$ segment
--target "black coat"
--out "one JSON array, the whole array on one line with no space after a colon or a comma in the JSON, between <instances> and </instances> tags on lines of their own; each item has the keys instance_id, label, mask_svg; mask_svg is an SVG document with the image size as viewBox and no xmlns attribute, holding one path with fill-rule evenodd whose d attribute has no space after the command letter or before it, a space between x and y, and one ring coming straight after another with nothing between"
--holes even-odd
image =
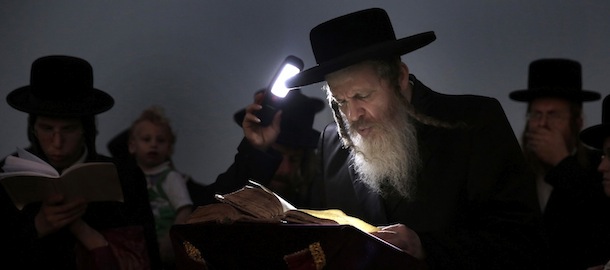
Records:
<instances>
[{"instance_id":1,"label":"black coat","mask_svg":"<svg viewBox=\"0 0 610 270\"><path fill-rule=\"evenodd\" d=\"M602 176L597 170L597 166L600 162L601 152L590 150L585 148L581 154L586 157L588 164L577 160L576 155L569 156L548 171L544 180L553 187L543 215L545 230L548 236L550 249L549 253L551 268L574 269L584 269L596 265L605 264L610 258L610 199L604 194L601 182Z\"/></svg>"},{"instance_id":2,"label":"black coat","mask_svg":"<svg viewBox=\"0 0 610 270\"><path fill-rule=\"evenodd\" d=\"M323 168L321 177L315 181L312 194L312 207L341 209L349 215L355 216L375 225L402 223L416 231L421 238L430 269L539 269L538 261L543 257L545 244L541 231L540 213L537 203L533 175L526 165L517 140L499 102L491 98L468 95L445 95L433 91L411 76L414 86L412 105L421 113L450 123L463 122L467 127L451 129L440 128L417 123L416 127L422 167L417 180L417 191L415 199L411 201L395 197L383 198L369 192L349 165L350 152L342 147L335 124L328 125L322 135L319 148Z\"/></svg>"}]
</instances>

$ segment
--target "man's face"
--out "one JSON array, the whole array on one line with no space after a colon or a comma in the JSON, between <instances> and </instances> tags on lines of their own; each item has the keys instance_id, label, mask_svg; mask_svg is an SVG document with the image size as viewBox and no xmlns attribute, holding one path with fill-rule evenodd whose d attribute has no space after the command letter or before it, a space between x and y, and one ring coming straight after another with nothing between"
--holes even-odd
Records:
<instances>
[{"instance_id":1,"label":"man's face","mask_svg":"<svg viewBox=\"0 0 610 270\"><path fill-rule=\"evenodd\" d=\"M366 140L382 135L380 125L391 117L393 112L391 104L396 104L396 98L393 91L387 82L379 77L374 69L371 65L360 64L327 76L327 81L332 93L333 98L337 103L341 112L349 123L350 131L356 133Z\"/></svg>"},{"instance_id":2,"label":"man's face","mask_svg":"<svg viewBox=\"0 0 610 270\"><path fill-rule=\"evenodd\" d=\"M564 99L548 97L549 98L539 98L531 101L527 119L527 131L532 132L543 130L561 134L565 144L572 148L571 143L577 134L574 134L572 128L570 102Z\"/></svg>"},{"instance_id":3,"label":"man's face","mask_svg":"<svg viewBox=\"0 0 610 270\"><path fill-rule=\"evenodd\" d=\"M528 126L530 129L537 128L541 128L552 129L560 131L566 135L568 135L570 131L570 104L567 100L559 98L552 98L539 98L532 101L530 105L530 109L528 113Z\"/></svg>"},{"instance_id":4,"label":"man's face","mask_svg":"<svg viewBox=\"0 0 610 270\"><path fill-rule=\"evenodd\" d=\"M291 196L289 194L301 188L303 181L303 173L302 163L305 153L305 149L285 146L275 143L272 147L283 155L281 162L273 176L268 186L277 193L286 196Z\"/></svg>"},{"instance_id":5,"label":"man's face","mask_svg":"<svg viewBox=\"0 0 610 270\"><path fill-rule=\"evenodd\" d=\"M79 159L83 153L84 149L84 131L80 119L72 118L56 118L52 117L38 116L34 124L34 131L37 138L44 153L52 166L61 169L67 168Z\"/></svg>"},{"instance_id":6,"label":"man's face","mask_svg":"<svg viewBox=\"0 0 610 270\"><path fill-rule=\"evenodd\" d=\"M604 141L602 151L603 149L603 156L600 164L598 167L598 171L602 173L603 175L603 186L606 196L610 197L610 136L606 137Z\"/></svg>"},{"instance_id":7,"label":"man's face","mask_svg":"<svg viewBox=\"0 0 610 270\"><path fill-rule=\"evenodd\" d=\"M350 147L353 154L352 159L352 164L360 180L376 192L381 193L384 186L406 198L414 196L415 180L415 175L418 168L419 158L416 131L409 118L407 104L401 103L398 95L396 90L406 91L408 86L408 69L402 64L398 84L402 89L393 89L388 81L380 77L372 65L364 63L333 73L326 77L333 99L339 105L340 115L346 123L347 134L353 143Z\"/></svg>"}]
</instances>

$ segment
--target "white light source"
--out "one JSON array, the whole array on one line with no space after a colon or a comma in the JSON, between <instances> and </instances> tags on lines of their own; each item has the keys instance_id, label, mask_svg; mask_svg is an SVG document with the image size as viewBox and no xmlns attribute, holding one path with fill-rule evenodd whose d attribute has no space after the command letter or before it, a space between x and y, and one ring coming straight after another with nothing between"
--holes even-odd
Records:
<instances>
[{"instance_id":1,"label":"white light source","mask_svg":"<svg viewBox=\"0 0 610 270\"><path fill-rule=\"evenodd\" d=\"M289 92L292 88L286 88L286 81L297 74L302 70L304 64L300 58L290 55L285 58L277 72L276 72L269 85L266 89L262 103L262 108L254 114L260 119L260 126L266 126L270 124L276 112L281 109L283 97L286 97Z\"/></svg>"},{"instance_id":2,"label":"white light source","mask_svg":"<svg viewBox=\"0 0 610 270\"><path fill-rule=\"evenodd\" d=\"M281 98L285 97L290 89L286 87L286 81L300 72L300 68L296 66L291 63L286 63L280 72L271 89L271 93Z\"/></svg>"}]
</instances>

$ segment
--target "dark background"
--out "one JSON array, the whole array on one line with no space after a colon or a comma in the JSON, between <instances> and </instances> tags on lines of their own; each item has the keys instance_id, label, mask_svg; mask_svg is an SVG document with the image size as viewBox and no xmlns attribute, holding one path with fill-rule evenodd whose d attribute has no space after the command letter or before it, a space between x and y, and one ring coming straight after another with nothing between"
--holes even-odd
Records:
<instances>
[{"instance_id":1,"label":"dark background","mask_svg":"<svg viewBox=\"0 0 610 270\"><path fill-rule=\"evenodd\" d=\"M98 149L107 154L106 144L111 137L130 125L143 109L153 104L162 105L171 119L178 137L174 159L178 168L204 183L211 182L232 163L236 148L242 137L242 131L233 120L233 113L251 103L254 92L267 84L280 62L290 53L302 58L307 69L315 64L309 41L309 29L324 21L351 12L371 7L381 7L388 11L398 38L430 30L437 32L437 40L430 45L403 57L414 74L434 90L450 94L477 94L495 97L502 103L515 132L519 136L524 126L525 104L508 99L509 91L526 88L528 63L538 58L565 57L580 61L583 66L583 88L600 92L604 96L609 93L610 43L610 0L504 0L500 1L466 0L365 1L361 0L269 0L255 1L233 0L201 0L67 1L1 0L0 8L0 95L4 97L15 88L28 84L31 63L38 57L51 54L67 54L84 58L94 66L94 86L111 94L116 100L115 108L98 117L100 132ZM1 138L0 153L5 155L27 145L26 132L26 114L15 110L3 101L0 105ZM601 100L585 104L586 127L601 122ZM329 108L318 115L315 126L319 129L332 120ZM307 95L323 97L320 83L302 88Z\"/></svg>"}]
</instances>

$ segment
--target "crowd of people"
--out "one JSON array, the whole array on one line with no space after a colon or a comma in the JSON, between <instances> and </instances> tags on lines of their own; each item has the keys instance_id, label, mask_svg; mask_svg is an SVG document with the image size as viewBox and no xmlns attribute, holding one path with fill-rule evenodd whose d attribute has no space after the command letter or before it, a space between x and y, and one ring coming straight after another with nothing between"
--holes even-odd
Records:
<instances>
[{"instance_id":1,"label":"crowd of people","mask_svg":"<svg viewBox=\"0 0 610 270\"><path fill-rule=\"evenodd\" d=\"M7 94L7 104L28 114L28 146L6 156L0 164L0 172L9 172L6 159L36 157L36 162L50 166L59 173L83 162L111 162L118 171L123 194L123 202L94 201L52 193L20 210L14 204L9 193L0 184L0 210L7 220L0 225L4 254L9 262L22 267L60 269L176 269L176 260L169 232L173 225L185 223L196 207L216 202L214 195L236 191L253 179L277 193L300 208L337 209L381 228L371 234L423 263L427 269L603 269L610 266L610 95L604 98L601 124L585 128L582 103L602 99L598 92L583 89L580 63L571 59L555 58L536 59L530 63L527 88L508 93L511 100L527 102L526 125L520 140L514 133L498 99L475 95L449 95L431 89L413 73L402 56L425 47L437 39L433 31L397 38L389 17L383 9L373 8L347 14L322 23L310 30L310 42L317 64L292 77L287 84L292 89L269 125L261 125L257 116L265 91L256 91L253 102L233 115L244 135L231 166L209 185L199 184L177 168L172 160L176 136L160 105L145 109L132 125L107 144L113 157L103 156L96 151L96 115L113 108L114 98L93 86L93 67L85 60L74 56L54 55L40 57L32 63L30 83ZM313 128L314 118L328 104L335 120L320 131ZM301 87L322 81L326 102L302 93Z\"/></svg>"}]
</instances>

